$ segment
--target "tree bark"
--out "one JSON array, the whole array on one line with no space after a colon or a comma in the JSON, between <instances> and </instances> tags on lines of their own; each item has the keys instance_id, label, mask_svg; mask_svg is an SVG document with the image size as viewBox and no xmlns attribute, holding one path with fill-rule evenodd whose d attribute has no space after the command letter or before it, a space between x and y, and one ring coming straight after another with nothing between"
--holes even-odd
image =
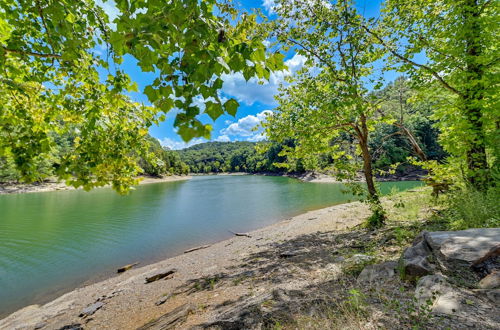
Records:
<instances>
[{"instance_id":1,"label":"tree bark","mask_svg":"<svg viewBox=\"0 0 500 330\"><path fill-rule=\"evenodd\" d=\"M483 82L484 74L484 65L480 61L483 50L481 44L481 27L479 22L480 18L481 9L476 0L466 0L463 11L466 49L465 59L467 84L462 97L464 112L470 125L471 134L468 149L466 153L468 172L467 178L470 184L475 188L479 190L483 190L488 186L489 170L486 153L486 149L482 118L482 111L481 104L484 97L484 93L485 87Z\"/></svg>"},{"instance_id":2,"label":"tree bark","mask_svg":"<svg viewBox=\"0 0 500 330\"><path fill-rule=\"evenodd\" d=\"M378 198L378 197L374 182L373 173L371 163L371 157L366 141L359 141L359 144L362 152L363 164L363 170L367 186L368 193L371 198L379 199Z\"/></svg>"},{"instance_id":3,"label":"tree bark","mask_svg":"<svg viewBox=\"0 0 500 330\"><path fill-rule=\"evenodd\" d=\"M361 127L358 134L358 142L360 146L362 154L363 162L363 170L367 186L369 197L375 201L378 201L379 199L375 185L373 172L372 165L372 158L368 146L368 129L366 125L366 117L361 115Z\"/></svg>"}]
</instances>

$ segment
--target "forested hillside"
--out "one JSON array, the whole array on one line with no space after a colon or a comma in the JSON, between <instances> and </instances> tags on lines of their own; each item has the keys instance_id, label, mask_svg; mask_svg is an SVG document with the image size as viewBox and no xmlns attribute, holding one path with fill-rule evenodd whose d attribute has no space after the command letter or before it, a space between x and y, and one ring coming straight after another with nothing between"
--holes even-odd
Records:
<instances>
[{"instance_id":1,"label":"forested hillside","mask_svg":"<svg viewBox=\"0 0 500 330\"><path fill-rule=\"evenodd\" d=\"M273 172L275 173L284 171L275 164L285 161L284 157L280 157L278 154L281 150L281 146L274 144L270 144L268 150L262 153L256 150L257 143L253 142L209 142L200 144L178 151L181 160L189 166L190 172L195 173L243 172L252 173Z\"/></svg>"}]
</instances>

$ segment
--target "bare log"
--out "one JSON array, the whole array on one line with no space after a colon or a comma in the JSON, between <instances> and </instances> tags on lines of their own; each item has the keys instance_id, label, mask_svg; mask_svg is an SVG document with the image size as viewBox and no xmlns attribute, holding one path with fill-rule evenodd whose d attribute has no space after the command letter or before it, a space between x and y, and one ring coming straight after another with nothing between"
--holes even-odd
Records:
<instances>
[{"instance_id":1,"label":"bare log","mask_svg":"<svg viewBox=\"0 0 500 330\"><path fill-rule=\"evenodd\" d=\"M172 269L165 272L159 273L149 277L146 277L145 281L147 285L148 282L149 283L165 278L173 274L177 271L176 269Z\"/></svg>"},{"instance_id":2,"label":"bare log","mask_svg":"<svg viewBox=\"0 0 500 330\"><path fill-rule=\"evenodd\" d=\"M230 232L236 236L241 236L251 238L252 236L246 233L240 233L234 232L230 230L228 231Z\"/></svg>"},{"instance_id":3,"label":"bare log","mask_svg":"<svg viewBox=\"0 0 500 330\"><path fill-rule=\"evenodd\" d=\"M136 263L129 264L122 267L118 269L117 268L117 273L122 273L130 269L139 264L139 262L134 262Z\"/></svg>"},{"instance_id":4,"label":"bare log","mask_svg":"<svg viewBox=\"0 0 500 330\"><path fill-rule=\"evenodd\" d=\"M184 253L188 253L198 250L207 248L211 246L212 245L202 245L204 246L200 246L193 248L189 249L185 251L184 252Z\"/></svg>"}]
</instances>

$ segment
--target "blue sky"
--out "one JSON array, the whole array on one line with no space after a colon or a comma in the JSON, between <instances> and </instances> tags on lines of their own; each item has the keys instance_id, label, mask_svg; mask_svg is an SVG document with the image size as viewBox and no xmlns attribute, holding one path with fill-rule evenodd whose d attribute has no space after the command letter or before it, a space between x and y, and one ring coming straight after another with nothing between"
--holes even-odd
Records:
<instances>
[{"instance_id":1,"label":"blue sky","mask_svg":"<svg viewBox=\"0 0 500 330\"><path fill-rule=\"evenodd\" d=\"M286 75L294 74L305 63L305 58L290 51L285 59L289 68L288 72L274 72L268 82L262 85L257 83L255 79L246 82L241 74L237 73L224 76L224 84L222 90L222 96L229 98L235 98L240 104L236 117L224 114L214 122L206 116L201 118L203 122L213 124L212 141L257 141L264 138L259 130L254 130L265 117L266 113L277 106L274 96L277 92L279 86L284 80ZM150 127L150 134L159 140L163 145L172 149L180 149L197 143L208 142L200 137L185 144L176 133L173 126L176 112L172 111L166 115L167 119L159 125ZM142 73L135 60L131 57L126 57L121 67L139 86L140 92L156 77L151 73ZM273 0L239 0L240 6L249 10L259 8L266 14L273 18ZM358 0L357 8L366 16L378 16L381 0ZM106 11L112 20L117 13L113 2L109 0L105 2L97 1ZM149 104L146 97L141 93L134 93L131 97L136 101Z\"/></svg>"}]
</instances>

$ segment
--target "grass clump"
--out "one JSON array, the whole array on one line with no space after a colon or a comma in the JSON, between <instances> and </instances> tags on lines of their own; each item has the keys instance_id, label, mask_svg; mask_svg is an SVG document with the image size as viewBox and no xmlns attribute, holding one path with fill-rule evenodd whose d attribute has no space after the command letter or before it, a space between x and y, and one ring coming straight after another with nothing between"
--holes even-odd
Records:
<instances>
[{"instance_id":1,"label":"grass clump","mask_svg":"<svg viewBox=\"0 0 500 330\"><path fill-rule=\"evenodd\" d=\"M500 227L500 188L490 188L487 192L483 192L472 190L462 190L453 192L446 196L444 202L446 209L443 215L447 220L449 229L456 230L461 230L471 228L483 228Z\"/></svg>"}]
</instances>

